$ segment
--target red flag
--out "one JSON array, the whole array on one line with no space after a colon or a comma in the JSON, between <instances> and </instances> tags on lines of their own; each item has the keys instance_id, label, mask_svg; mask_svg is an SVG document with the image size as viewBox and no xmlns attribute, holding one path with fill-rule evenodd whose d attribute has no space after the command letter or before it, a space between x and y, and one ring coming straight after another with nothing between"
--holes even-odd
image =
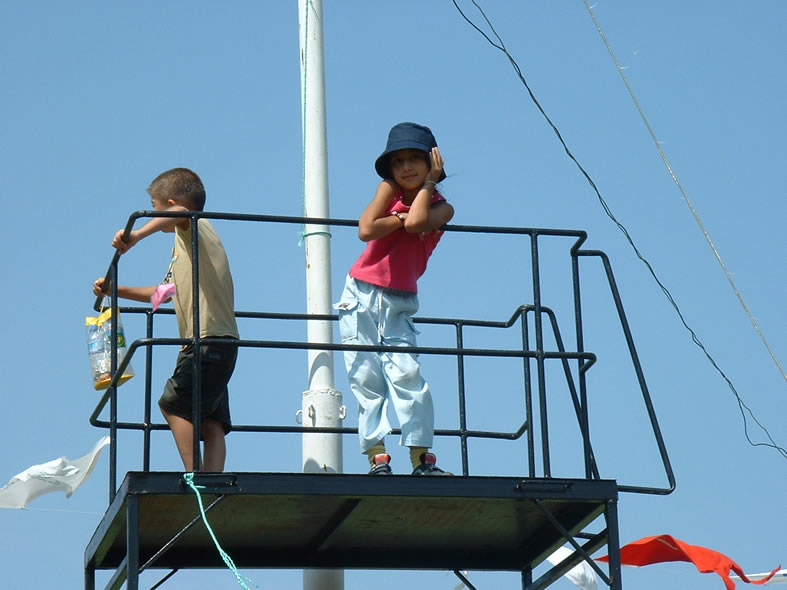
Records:
<instances>
[{"instance_id":1,"label":"red flag","mask_svg":"<svg viewBox=\"0 0 787 590\"><path fill-rule=\"evenodd\" d=\"M766 578L756 581L749 580L745 575L741 567L730 558L716 551L700 546L690 545L669 535L659 535L638 540L621 547L620 552L621 564L639 566L672 561L685 561L693 563L701 573L715 572L723 579L727 590L734 590L736 584L729 576L731 570L735 572L744 582L756 584L764 584L779 570L781 566L776 567ZM608 561L608 556L597 558L598 561Z\"/></svg>"}]
</instances>

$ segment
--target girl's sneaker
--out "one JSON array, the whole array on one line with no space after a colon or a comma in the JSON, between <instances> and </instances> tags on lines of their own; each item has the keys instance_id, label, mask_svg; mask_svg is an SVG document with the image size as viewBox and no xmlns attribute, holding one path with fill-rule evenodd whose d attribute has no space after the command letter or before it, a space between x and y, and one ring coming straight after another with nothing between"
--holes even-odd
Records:
<instances>
[{"instance_id":1,"label":"girl's sneaker","mask_svg":"<svg viewBox=\"0 0 787 590\"><path fill-rule=\"evenodd\" d=\"M373 464L369 472L370 475L392 475L392 471L389 464L391 459L387 453L374 455Z\"/></svg>"},{"instance_id":2,"label":"girl's sneaker","mask_svg":"<svg viewBox=\"0 0 787 590\"><path fill-rule=\"evenodd\" d=\"M449 476L454 474L445 471L437 467L435 454L426 452L420 456L421 464L414 469L412 475L443 476Z\"/></svg>"}]
</instances>

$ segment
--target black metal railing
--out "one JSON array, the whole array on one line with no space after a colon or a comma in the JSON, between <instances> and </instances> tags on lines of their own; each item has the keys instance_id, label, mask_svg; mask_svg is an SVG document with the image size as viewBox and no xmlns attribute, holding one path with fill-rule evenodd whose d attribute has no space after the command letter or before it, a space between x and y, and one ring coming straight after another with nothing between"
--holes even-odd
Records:
<instances>
[{"instance_id":1,"label":"black metal railing","mask_svg":"<svg viewBox=\"0 0 787 590\"><path fill-rule=\"evenodd\" d=\"M675 489L675 480L608 257L601 251L580 249L587 237L585 232L575 230L449 225L444 230L452 232L521 235L529 238L532 288L532 303L519 305L506 321L449 318L417 317L415 323L453 327L455 335L453 345L444 347L420 346L407 349L418 354L450 356L456 358L458 407L458 426L453 429L436 429L434 435L459 439L463 475L470 475L468 440L475 438L517 440L526 435L528 475L532 477L552 477L551 466L546 378L546 361L560 362L581 438L585 479L599 479L600 475L591 443L586 374L596 361L595 354L584 350L583 313L579 276L580 259L591 257L601 260L668 485L659 487L618 484L619 491L653 494L668 494ZM116 331L118 314L145 314L146 336L131 343L123 361L118 363L117 350L113 349L111 368L112 380L90 417L91 425L110 430L110 502L117 490L117 431L134 430L143 432L143 470L150 471L150 441L152 431L168 430L166 423L154 423L151 414L151 367L154 347L193 343L195 352L194 425L199 425L199 339L157 338L153 336L155 315L174 314L172 310L159 309L154 313L150 307L118 306L116 286L120 256L115 252L106 275L112 307L112 331ZM525 413L518 428L510 433L468 429L465 360L470 357L522 358L522 378ZM577 350L567 350L554 311L542 303L542 294L539 245L541 239L552 237L574 238L570 251L574 312L573 325ZM127 237L137 219L151 217L181 217L190 219L193 230L200 219L294 224L316 226L358 226L355 220L205 212L179 212L137 211L130 216L125 231ZM143 422L119 421L117 414L117 383L127 366L141 348L145 354ZM296 340L257 340L241 339L236 343L242 348L338 351L352 350L389 351L396 347L303 342ZM512 329L518 325L521 332L521 345L517 348L472 348L465 346L466 328ZM356 434L358 429L252 424L233 426L233 431L259 433L315 433ZM337 321L337 315L236 311L237 318L294 322ZM193 287L198 291L198 232L192 230ZM194 297L194 334L199 334L199 298ZM554 340L554 350L545 349L546 334ZM199 457L199 438L195 433L194 456ZM540 439L537 445L533 424L538 424ZM99 310L104 297L97 297L94 308ZM109 404L109 419L99 418ZM535 467L540 462L541 472Z\"/></svg>"}]
</instances>

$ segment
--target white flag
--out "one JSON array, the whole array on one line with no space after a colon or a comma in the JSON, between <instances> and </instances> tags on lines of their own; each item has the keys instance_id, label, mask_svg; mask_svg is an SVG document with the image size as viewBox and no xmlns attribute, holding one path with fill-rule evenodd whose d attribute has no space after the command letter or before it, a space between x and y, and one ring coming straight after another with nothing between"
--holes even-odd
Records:
<instances>
[{"instance_id":1,"label":"white flag","mask_svg":"<svg viewBox=\"0 0 787 590\"><path fill-rule=\"evenodd\" d=\"M595 573L591 566L583 560L567 572L564 576L570 581L582 590L597 590L597 578ZM547 558L553 565L557 565L574 552L566 547L560 547L552 554Z\"/></svg>"},{"instance_id":2,"label":"white flag","mask_svg":"<svg viewBox=\"0 0 787 590\"><path fill-rule=\"evenodd\" d=\"M57 491L63 491L68 498L85 481L92 471L101 451L110 441L109 436L105 436L96 443L89 453L78 459L71 461L66 456L38 465L34 465L10 479L7 485L0 489L0 508L10 508L17 509L24 508L29 502L42 495Z\"/></svg>"},{"instance_id":3,"label":"white flag","mask_svg":"<svg viewBox=\"0 0 787 590\"><path fill-rule=\"evenodd\" d=\"M582 562L572 568L563 576L582 590L597 590L597 577L592 567L583 560ZM553 565L557 565L565 558L574 552L566 547L561 547L547 558ZM453 590L463 590L468 587L463 582L453 588ZM467 571L462 573L466 575Z\"/></svg>"}]
</instances>

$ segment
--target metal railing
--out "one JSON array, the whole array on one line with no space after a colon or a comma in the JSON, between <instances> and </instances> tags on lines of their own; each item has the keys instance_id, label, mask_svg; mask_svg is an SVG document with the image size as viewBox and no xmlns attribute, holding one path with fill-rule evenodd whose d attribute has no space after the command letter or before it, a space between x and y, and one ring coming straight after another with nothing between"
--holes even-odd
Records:
<instances>
[{"instance_id":1,"label":"metal railing","mask_svg":"<svg viewBox=\"0 0 787 590\"><path fill-rule=\"evenodd\" d=\"M412 353L451 356L456 358L459 412L457 429L435 429L435 436L454 437L459 440L463 475L469 475L468 440L475 438L517 440L526 434L528 477L551 477L546 378L546 361L558 361L561 365L582 440L584 479L599 479L600 475L591 443L586 374L596 361L596 355L584 350L583 313L579 278L580 260L590 257L601 260L668 485L664 487L617 485L620 491L651 494L668 494L676 488L674 476L608 257L601 251L580 249L587 237L584 231L574 230L448 225L444 229L449 232L520 235L529 237L532 289L532 303L519 305L506 321L426 317L415 317L415 323L454 327L455 340L452 346L440 347L420 346L408 348ZM117 350L113 348L111 367L112 381L90 417L91 425L110 430L110 503L117 489L117 431L134 430L143 432L143 470L150 471L150 441L152 431L169 429L166 423L153 423L151 412L151 366L154 347L194 344L195 389L193 424L200 425L199 339L154 338L154 316L175 314L173 310L118 306L117 291L119 255L115 253L106 274L112 304L112 331L116 334L118 314L144 314L146 318L146 336L131 343L122 362L118 363ZM522 358L522 377L525 412L519 427L511 433L468 429L465 360L470 357ZM573 324L577 350L566 350L555 312L542 303L542 292L539 247L540 239L550 237L574 238L570 249L574 313ZM136 220L145 217L181 217L189 219L193 230L199 219L357 227L357 220L204 212L172 212L138 211L130 216L124 232L128 236ZM142 422L119 421L117 414L117 382L139 349L145 350L144 416ZM243 348L338 351L351 350L384 352L402 349L397 347L304 342L295 340L257 340L239 339L236 343ZM518 325L521 333L521 348L470 348L464 345L466 328L512 329ZM233 431L260 433L315 433L356 434L358 429L253 424L232 426ZM236 311L236 318L298 322L338 320L336 315ZM198 232L192 231L193 287L198 290ZM194 297L194 333L199 334L199 298ZM555 343L555 350L545 350L545 323ZM199 428L195 428L194 456L199 457ZM536 423L541 434L538 446L532 427ZM104 299L100 295L93 306L98 312ZM99 418L109 404L109 419ZM541 462L541 473L536 470L537 458ZM537 457L537 446L542 453Z\"/></svg>"}]
</instances>

